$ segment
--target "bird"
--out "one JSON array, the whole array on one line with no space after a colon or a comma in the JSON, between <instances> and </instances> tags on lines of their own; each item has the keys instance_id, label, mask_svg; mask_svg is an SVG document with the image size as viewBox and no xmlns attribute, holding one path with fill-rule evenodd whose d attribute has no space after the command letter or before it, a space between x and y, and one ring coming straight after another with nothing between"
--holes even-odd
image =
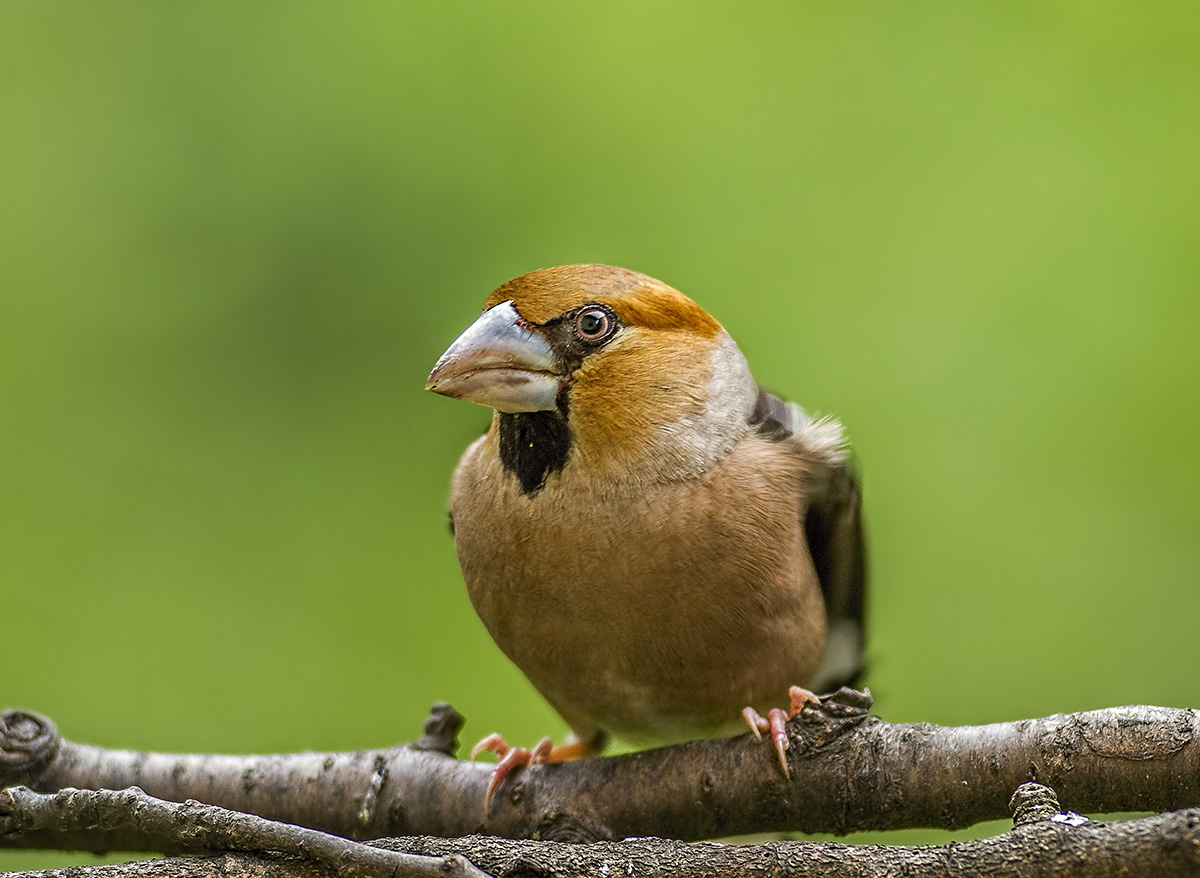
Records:
<instances>
[{"instance_id":1,"label":"bird","mask_svg":"<svg viewBox=\"0 0 1200 878\"><path fill-rule=\"evenodd\" d=\"M495 642L572 729L574 742L556 746L547 737L532 750L510 747L499 734L483 739L471 754L493 749L501 758L488 789L487 804L512 767L593 756L613 737L639 748L751 731L769 732L786 775L784 721L818 698L811 692L856 682L864 668L866 561L860 480L839 421L814 415L758 386L741 351L726 330L693 300L653 277L615 266L588 264L541 269L510 280L487 296L482 314L444 351L429 376L425 389L492 408L489 428L464 453L451 479L450 518L458 560L471 603ZM790 710L770 707L787 693Z\"/></svg>"}]
</instances>

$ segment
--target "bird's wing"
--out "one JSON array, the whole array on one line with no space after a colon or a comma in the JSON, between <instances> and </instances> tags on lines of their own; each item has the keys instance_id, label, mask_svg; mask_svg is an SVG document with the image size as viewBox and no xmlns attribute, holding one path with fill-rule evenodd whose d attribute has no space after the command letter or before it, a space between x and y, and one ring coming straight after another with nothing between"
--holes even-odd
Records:
<instances>
[{"instance_id":1,"label":"bird's wing","mask_svg":"<svg viewBox=\"0 0 1200 878\"><path fill-rule=\"evenodd\" d=\"M826 605L828 631L825 657L810 687L819 692L856 684L864 669L865 629L865 606L867 582L866 544L861 509L861 484L845 443L840 423L831 419L811 417L800 407L761 389L753 420L762 435L775 441L795 441L812 464L808 475L807 504L803 525L808 546Z\"/></svg>"}]
</instances>

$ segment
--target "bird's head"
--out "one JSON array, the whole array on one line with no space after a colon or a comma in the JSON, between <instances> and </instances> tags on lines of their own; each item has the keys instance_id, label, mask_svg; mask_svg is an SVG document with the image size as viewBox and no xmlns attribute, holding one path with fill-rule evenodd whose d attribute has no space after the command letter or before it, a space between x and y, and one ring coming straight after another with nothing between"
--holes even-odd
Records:
<instances>
[{"instance_id":1,"label":"bird's head","mask_svg":"<svg viewBox=\"0 0 1200 878\"><path fill-rule=\"evenodd\" d=\"M426 389L494 408L502 452L506 429L521 443L558 442L562 459L540 476L567 465L572 452L582 457L590 473L624 479L672 479L696 475L729 450L746 430L758 393L742 355L722 326L693 301L662 282L635 272L605 265L576 265L534 271L503 284L486 299L484 313L441 355L429 378Z\"/></svg>"}]
</instances>

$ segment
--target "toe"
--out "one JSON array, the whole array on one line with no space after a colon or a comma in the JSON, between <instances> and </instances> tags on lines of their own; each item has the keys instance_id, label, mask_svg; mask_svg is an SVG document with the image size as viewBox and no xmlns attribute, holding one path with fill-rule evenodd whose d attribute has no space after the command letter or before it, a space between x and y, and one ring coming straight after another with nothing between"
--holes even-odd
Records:
<instances>
[{"instance_id":1,"label":"toe","mask_svg":"<svg viewBox=\"0 0 1200 878\"><path fill-rule=\"evenodd\" d=\"M770 726L767 720L762 717L754 708L748 706L742 710L742 715L757 740L762 741L762 733L770 730Z\"/></svg>"},{"instance_id":2,"label":"toe","mask_svg":"<svg viewBox=\"0 0 1200 878\"><path fill-rule=\"evenodd\" d=\"M497 733L492 733L475 744L470 753L472 761L481 753L486 751L496 753L499 758L503 759L512 749L501 735Z\"/></svg>"},{"instance_id":3,"label":"toe","mask_svg":"<svg viewBox=\"0 0 1200 878\"><path fill-rule=\"evenodd\" d=\"M485 795L484 810L485 816L490 814L490 808L494 795L510 772L516 768L530 764L533 754L528 748L510 748L497 764L492 773Z\"/></svg>"},{"instance_id":4,"label":"toe","mask_svg":"<svg viewBox=\"0 0 1200 878\"><path fill-rule=\"evenodd\" d=\"M792 685L789 689L789 698L790 702L789 717L793 717L797 715L801 712L805 705L810 703L819 705L821 702L819 697L810 691L801 687Z\"/></svg>"},{"instance_id":5,"label":"toe","mask_svg":"<svg viewBox=\"0 0 1200 878\"><path fill-rule=\"evenodd\" d=\"M790 771L787 760L786 753L790 745L787 738L786 723L788 716L783 710L777 708L771 710L768 715L771 735L780 764L786 778L790 781Z\"/></svg>"}]
</instances>

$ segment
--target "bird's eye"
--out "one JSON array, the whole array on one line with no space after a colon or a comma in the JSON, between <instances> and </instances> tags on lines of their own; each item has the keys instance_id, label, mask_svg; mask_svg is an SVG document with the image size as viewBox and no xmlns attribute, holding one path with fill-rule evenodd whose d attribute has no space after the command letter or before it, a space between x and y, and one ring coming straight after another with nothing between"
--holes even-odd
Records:
<instances>
[{"instance_id":1,"label":"bird's eye","mask_svg":"<svg viewBox=\"0 0 1200 878\"><path fill-rule=\"evenodd\" d=\"M583 340L589 342L595 342L603 340L610 335L614 328L614 320L607 310L599 308L591 308L581 312L578 316L576 322L577 335Z\"/></svg>"}]
</instances>

